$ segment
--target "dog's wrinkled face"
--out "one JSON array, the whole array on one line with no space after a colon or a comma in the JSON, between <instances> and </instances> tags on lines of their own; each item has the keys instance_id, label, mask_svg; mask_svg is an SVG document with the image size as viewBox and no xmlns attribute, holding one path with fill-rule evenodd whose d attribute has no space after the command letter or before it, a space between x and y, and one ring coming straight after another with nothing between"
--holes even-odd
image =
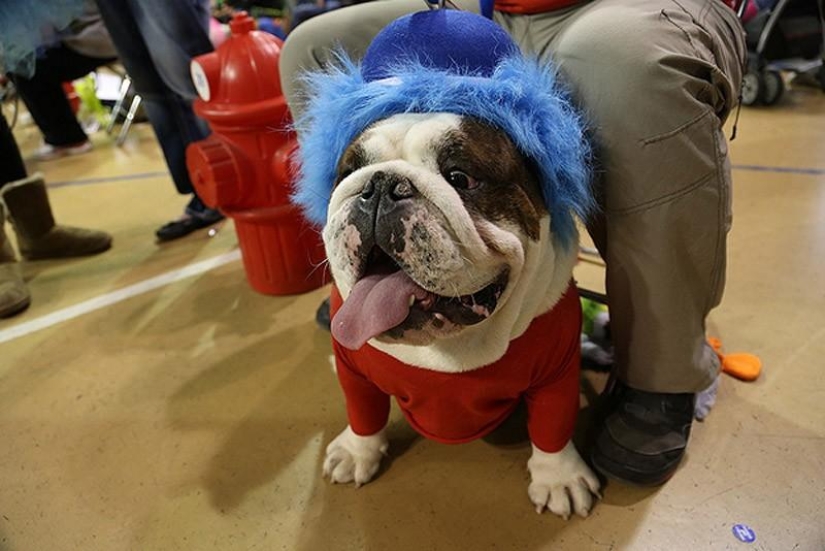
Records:
<instances>
[{"instance_id":1,"label":"dog's wrinkled face","mask_svg":"<svg viewBox=\"0 0 825 551\"><path fill-rule=\"evenodd\" d=\"M332 194L324 239L333 276L345 302L333 323L333 333L343 345L354 349L376 336L380 341L425 344L488 320L506 299L525 262L526 244L539 239L542 219L548 216L536 178L521 154L505 134L476 120L449 114L403 114L378 122L356 138L339 161L337 182Z\"/></svg>"}]
</instances>

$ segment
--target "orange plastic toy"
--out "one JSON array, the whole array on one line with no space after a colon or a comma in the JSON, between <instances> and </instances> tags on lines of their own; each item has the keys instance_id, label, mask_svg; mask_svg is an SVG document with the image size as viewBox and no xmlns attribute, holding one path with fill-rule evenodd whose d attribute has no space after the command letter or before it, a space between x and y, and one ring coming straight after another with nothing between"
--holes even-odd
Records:
<instances>
[{"instance_id":1,"label":"orange plastic toy","mask_svg":"<svg viewBox=\"0 0 825 551\"><path fill-rule=\"evenodd\" d=\"M758 356L748 353L734 353L726 354L722 352L722 344L720 339L710 336L707 340L709 345L713 348L720 360L722 367L722 371L738 379L745 381L752 381L757 379L761 372L762 364L761 360Z\"/></svg>"}]
</instances>

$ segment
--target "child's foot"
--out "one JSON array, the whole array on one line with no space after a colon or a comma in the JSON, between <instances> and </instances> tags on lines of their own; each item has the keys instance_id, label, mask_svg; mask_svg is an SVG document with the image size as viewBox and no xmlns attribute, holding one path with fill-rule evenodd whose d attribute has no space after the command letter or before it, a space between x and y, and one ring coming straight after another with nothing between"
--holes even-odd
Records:
<instances>
[{"instance_id":1,"label":"child's foot","mask_svg":"<svg viewBox=\"0 0 825 551\"><path fill-rule=\"evenodd\" d=\"M93 149L92 143L88 140L74 144L57 146L45 143L33 154L32 159L38 161L46 161L64 157L78 155L89 152Z\"/></svg>"}]
</instances>

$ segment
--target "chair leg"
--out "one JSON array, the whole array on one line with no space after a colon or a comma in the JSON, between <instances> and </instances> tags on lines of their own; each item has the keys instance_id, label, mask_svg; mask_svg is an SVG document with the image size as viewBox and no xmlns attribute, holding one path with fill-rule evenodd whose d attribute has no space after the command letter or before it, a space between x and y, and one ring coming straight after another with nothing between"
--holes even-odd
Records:
<instances>
[{"instance_id":1,"label":"chair leg","mask_svg":"<svg viewBox=\"0 0 825 551\"><path fill-rule=\"evenodd\" d=\"M139 95L135 95L133 99L129 110L116 141L116 146L122 146L125 140L138 108L139 108L141 102L141 98Z\"/></svg>"},{"instance_id":2,"label":"chair leg","mask_svg":"<svg viewBox=\"0 0 825 551\"><path fill-rule=\"evenodd\" d=\"M123 107L123 104L131 86L131 79L127 76L122 78L118 97L111 113L106 129L106 134L111 134Z\"/></svg>"}]
</instances>

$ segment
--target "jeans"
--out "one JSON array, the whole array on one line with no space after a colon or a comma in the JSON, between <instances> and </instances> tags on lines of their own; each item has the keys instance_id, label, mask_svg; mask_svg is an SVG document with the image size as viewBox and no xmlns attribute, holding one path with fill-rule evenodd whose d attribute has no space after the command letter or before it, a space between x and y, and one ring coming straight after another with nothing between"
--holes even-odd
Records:
<instances>
[{"instance_id":1,"label":"jeans","mask_svg":"<svg viewBox=\"0 0 825 551\"><path fill-rule=\"evenodd\" d=\"M205 122L196 116L192 108L192 101L197 95L190 78L189 66L192 58L214 50L208 35L208 2L200 0L96 0L100 11L119 54L121 61L133 82L135 92L141 96L143 106L155 133L177 190L182 194L190 194L194 192L186 166L185 148L191 143L205 138L210 132Z\"/></svg>"},{"instance_id":2,"label":"jeans","mask_svg":"<svg viewBox=\"0 0 825 551\"><path fill-rule=\"evenodd\" d=\"M114 59L96 58L81 54L62 45L45 51L45 55L37 59L34 75L30 78L12 75L16 87L34 120L43 134L45 143L55 146L66 146L86 141L87 137L76 117L62 87L62 83L80 78Z\"/></svg>"}]
</instances>

